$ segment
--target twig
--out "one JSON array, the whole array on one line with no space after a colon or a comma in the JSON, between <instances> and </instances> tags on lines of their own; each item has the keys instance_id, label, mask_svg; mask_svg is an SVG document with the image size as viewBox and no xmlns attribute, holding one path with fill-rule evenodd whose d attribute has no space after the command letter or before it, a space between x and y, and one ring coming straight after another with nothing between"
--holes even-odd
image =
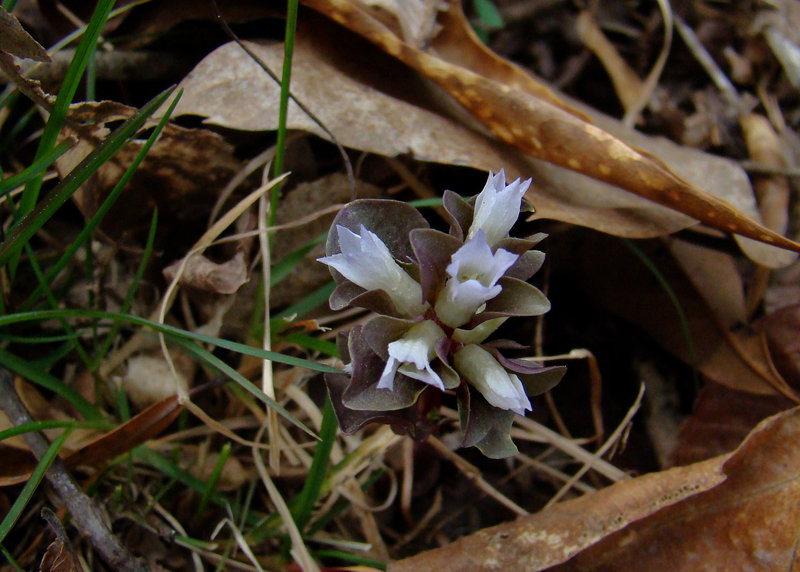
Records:
<instances>
[{"instance_id":1,"label":"twig","mask_svg":"<svg viewBox=\"0 0 800 572\"><path fill-rule=\"evenodd\" d=\"M146 564L132 555L112 532L101 510L88 495L87 496L67 471L61 459L57 457L52 463L45 476L59 497L65 504L71 515L77 529L87 535L95 550L113 570L143 572L149 569ZM30 423L34 421L15 391L11 374L4 369L0 369L0 407L6 414L12 425L17 426ZM22 435L37 460L43 456L48 448L48 442L40 432L29 432Z\"/></svg>"}]
</instances>

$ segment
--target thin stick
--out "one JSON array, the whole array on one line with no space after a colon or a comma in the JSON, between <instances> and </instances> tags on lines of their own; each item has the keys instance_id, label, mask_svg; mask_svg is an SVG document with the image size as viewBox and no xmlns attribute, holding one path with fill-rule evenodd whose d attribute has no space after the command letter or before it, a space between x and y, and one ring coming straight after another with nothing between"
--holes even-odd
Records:
<instances>
[{"instance_id":1,"label":"thin stick","mask_svg":"<svg viewBox=\"0 0 800 572\"><path fill-rule=\"evenodd\" d=\"M496 500L501 504L520 516L524 516L529 514L527 511L493 487L483 478L479 469L465 460L461 457L450 450L446 445L436 438L432 436L428 438L427 443L431 445L446 458L455 464L465 477L488 495Z\"/></svg>"},{"instance_id":2,"label":"thin stick","mask_svg":"<svg viewBox=\"0 0 800 572\"><path fill-rule=\"evenodd\" d=\"M112 532L101 510L88 495L84 492L67 471L61 459L57 456L49 468L45 476L69 511L77 528L88 537L95 550L113 570L145 572L148 568L144 562L135 558ZM11 374L4 369L0 369L0 405L11 423L16 426L35 422L15 391ZM49 447L48 442L39 431L25 433L23 437L37 460L41 459Z\"/></svg>"},{"instance_id":3,"label":"thin stick","mask_svg":"<svg viewBox=\"0 0 800 572\"><path fill-rule=\"evenodd\" d=\"M615 431L609 437L605 444L598 450L590 461L584 463L580 470L556 493L544 507L545 509L557 502L589 469L594 468L593 464L596 460L600 460L601 456L612 447L623 434L626 428L631 421L633 417L638 411L644 394L645 387L643 383L635 401Z\"/></svg>"}]
</instances>

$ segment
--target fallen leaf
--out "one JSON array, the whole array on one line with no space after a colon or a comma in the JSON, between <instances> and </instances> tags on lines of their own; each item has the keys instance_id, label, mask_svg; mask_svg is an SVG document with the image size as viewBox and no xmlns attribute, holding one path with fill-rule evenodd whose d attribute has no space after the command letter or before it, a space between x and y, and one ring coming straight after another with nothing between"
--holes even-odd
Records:
<instances>
[{"instance_id":1,"label":"fallen leaf","mask_svg":"<svg viewBox=\"0 0 800 572\"><path fill-rule=\"evenodd\" d=\"M770 351L776 367L793 387L800 387L800 334L800 305L793 305L784 307L765 317L759 324L765 333L769 346Z\"/></svg>"},{"instance_id":2,"label":"fallen leaf","mask_svg":"<svg viewBox=\"0 0 800 572\"><path fill-rule=\"evenodd\" d=\"M180 271L179 284L183 286L187 286L208 292L223 294L234 294L248 279L248 267L244 259L244 253L241 249L237 251L234 257L222 263L215 263L203 255L196 253L191 255L186 261L180 260L165 268L163 272L168 281L172 281Z\"/></svg>"},{"instance_id":3,"label":"fallen leaf","mask_svg":"<svg viewBox=\"0 0 800 572\"><path fill-rule=\"evenodd\" d=\"M70 546L57 537L47 548L39 567L40 572L82 572L82 568L78 562Z\"/></svg>"},{"instance_id":4,"label":"fallen leaf","mask_svg":"<svg viewBox=\"0 0 800 572\"><path fill-rule=\"evenodd\" d=\"M51 61L46 50L27 33L14 15L7 12L5 8L0 7L0 51L5 52L20 58L25 58L43 62Z\"/></svg>"},{"instance_id":5,"label":"fallen leaf","mask_svg":"<svg viewBox=\"0 0 800 572\"><path fill-rule=\"evenodd\" d=\"M432 81L460 103L472 116L500 140L515 146L529 155L619 187L684 213L711 226L794 251L800 251L800 245L768 229L719 198L695 187L671 171L663 161L631 146L598 127L542 98L538 98L461 66L453 64L403 42L385 26L354 3L343 0L303 0L303 3L363 37ZM447 13L451 15L460 10L460 2L451 1Z\"/></svg>"},{"instance_id":6,"label":"fallen leaf","mask_svg":"<svg viewBox=\"0 0 800 572\"><path fill-rule=\"evenodd\" d=\"M175 372L171 368L162 355L137 355L127 360L127 370L121 381L121 386L133 403L138 407L144 407L160 401L166 398L188 390L189 384L194 367L191 361L173 355L173 362L177 362Z\"/></svg>"},{"instance_id":7,"label":"fallen leaf","mask_svg":"<svg viewBox=\"0 0 800 572\"><path fill-rule=\"evenodd\" d=\"M178 402L177 396L171 395L151 405L124 423L88 443L78 450L63 457L66 468L85 467L98 467L120 455L129 451L161 433L176 418L183 408ZM4 463L0 466L0 487L26 482L37 462L29 452L25 457L12 464ZM211 385L194 388L193 392L200 392Z\"/></svg>"},{"instance_id":8,"label":"fallen leaf","mask_svg":"<svg viewBox=\"0 0 800 572\"><path fill-rule=\"evenodd\" d=\"M187 236L185 230L194 221L205 221L220 192L242 165L234 155L233 147L216 134L204 129L188 129L168 124L100 226L107 235L119 240L126 239L142 245L149 229L153 208L159 208L159 232L163 242L169 243L169 248L179 249L182 244L191 243L192 237ZM107 123L129 118L135 109L113 102L83 102L70 107L69 117L76 123L85 125L79 133L79 142L56 162L62 176L71 171L95 146L108 132ZM73 195L73 199L85 217L89 218L95 213L145 142L137 139L131 142L108 161Z\"/></svg>"},{"instance_id":9,"label":"fallen leaf","mask_svg":"<svg viewBox=\"0 0 800 572\"><path fill-rule=\"evenodd\" d=\"M726 478L722 473L723 459L715 459L686 467L681 467L624 481L576 499L557 504L536 514L519 518L515 521L487 528L440 548L389 564L388 572L409 572L421 570L454 571L541 570L562 562L616 531L659 510L717 486Z\"/></svg>"},{"instance_id":10,"label":"fallen leaf","mask_svg":"<svg viewBox=\"0 0 800 572\"><path fill-rule=\"evenodd\" d=\"M313 111L344 146L389 156L411 153L418 160L470 166L489 171L505 168L509 177L532 176L535 182L527 197L537 207L537 218L550 218L591 227L609 233L638 238L661 236L697 223L693 219L607 184L545 162L529 158L449 117L444 111L437 111L429 91L404 66L361 45L357 38L345 36L325 23L309 18L299 28L293 64L292 91ZM208 123L239 130L271 130L277 128L279 89L239 47L228 43L206 57L181 83L184 93L175 114L201 115ZM629 135L640 145L652 145L651 151L665 157L688 179L727 196L740 205L747 205L748 195L755 211L755 202L745 173L731 162L660 140L652 140L630 131ZM290 101L288 125L326 138L325 132ZM280 68L284 51L280 45L247 44L274 70ZM549 93L555 101L555 95L542 87L542 97ZM394 79L389 83L380 80L385 76Z\"/></svg>"},{"instance_id":11,"label":"fallen leaf","mask_svg":"<svg viewBox=\"0 0 800 572\"><path fill-rule=\"evenodd\" d=\"M790 408L793 404L791 400L779 395L759 395L732 390L720 384L710 381L705 383L696 398L692 414L681 425L677 438L677 444L671 455L671 465L686 465L704 460L733 451L754 427L765 418Z\"/></svg>"},{"instance_id":12,"label":"fallen leaf","mask_svg":"<svg viewBox=\"0 0 800 572\"><path fill-rule=\"evenodd\" d=\"M560 570L674 570L678 571L792 569L800 524L793 511L800 499L800 454L794 444L800 436L800 410L796 408L762 421L734 453L697 463L631 479L511 522L485 529L446 546L389 564L389 572L420 570Z\"/></svg>"},{"instance_id":13,"label":"fallen leaf","mask_svg":"<svg viewBox=\"0 0 800 572\"><path fill-rule=\"evenodd\" d=\"M800 454L796 446L800 433L800 409L796 408L769 418L758 425L739 448L728 457L723 457L725 481L718 486L661 510L604 539L562 566L552 568L561 571L586 570L596 571L637 570L709 571L714 570L795 570L798 565L797 539L800 534L800 522L797 518L796 508L800 502Z\"/></svg>"},{"instance_id":14,"label":"fallen leaf","mask_svg":"<svg viewBox=\"0 0 800 572\"><path fill-rule=\"evenodd\" d=\"M734 390L766 395L773 394L779 389L791 395L785 381L773 372L760 333L738 327L737 317L741 312L741 296L728 286L721 288L722 294L711 299L720 314L719 319L697 292L687 277L663 251L639 244L638 248L644 248L644 254L663 277L678 300L685 316L698 369L706 377ZM692 361L680 317L668 293L640 261L617 242L601 236L596 236L574 255L582 262L582 271L576 278L592 285L587 291L595 300L615 314L641 328L670 353L692 366ZM620 275L625 277L624 284L619 281ZM624 295L619 294L624 287Z\"/></svg>"}]
</instances>

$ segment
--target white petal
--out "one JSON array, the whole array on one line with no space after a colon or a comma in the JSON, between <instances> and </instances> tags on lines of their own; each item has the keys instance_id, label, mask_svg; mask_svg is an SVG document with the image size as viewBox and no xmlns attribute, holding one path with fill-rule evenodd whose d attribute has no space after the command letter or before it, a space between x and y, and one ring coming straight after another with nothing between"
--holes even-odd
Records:
<instances>
[{"instance_id":1,"label":"white petal","mask_svg":"<svg viewBox=\"0 0 800 572\"><path fill-rule=\"evenodd\" d=\"M392 390L394 386L394 379L400 363L394 358L390 356L383 371L380 379L377 385L377 389L385 389Z\"/></svg>"},{"instance_id":2,"label":"white petal","mask_svg":"<svg viewBox=\"0 0 800 572\"><path fill-rule=\"evenodd\" d=\"M491 286L518 260L518 255L503 249L499 249L493 254L483 231L479 229L475 236L469 240L452 255L451 261L446 270L449 275L462 281L472 278L478 280L486 286Z\"/></svg>"},{"instance_id":3,"label":"white petal","mask_svg":"<svg viewBox=\"0 0 800 572\"><path fill-rule=\"evenodd\" d=\"M530 186L531 180L529 179L523 182L519 179L506 186L505 181L505 174L502 169L497 175L490 174L485 187L476 199L473 221L467 236L468 239L476 235L479 230L483 230L489 243L493 247L501 240L506 237L519 216L522 197Z\"/></svg>"},{"instance_id":4,"label":"white petal","mask_svg":"<svg viewBox=\"0 0 800 572\"><path fill-rule=\"evenodd\" d=\"M378 384L378 388L392 389L394 378L398 370L405 375L434 386L444 391L445 387L441 378L431 367L430 360L436 356L436 343L445 336L444 332L434 321L426 320L411 327L404 336L388 345L389 358Z\"/></svg>"},{"instance_id":5,"label":"white petal","mask_svg":"<svg viewBox=\"0 0 800 572\"><path fill-rule=\"evenodd\" d=\"M518 377L507 372L502 366L489 352L478 346L470 344L460 349L454 356L454 365L457 371L472 385L477 389L490 404L501 409L510 410L522 415L528 410L532 409L530 402Z\"/></svg>"},{"instance_id":6,"label":"white petal","mask_svg":"<svg viewBox=\"0 0 800 572\"><path fill-rule=\"evenodd\" d=\"M385 290L399 311L408 316L415 316L424 312L425 306L422 300L421 286L399 266L381 239L362 225L358 235L345 227L336 225L341 253L319 258L318 261L333 267L348 280L367 290Z\"/></svg>"},{"instance_id":7,"label":"white petal","mask_svg":"<svg viewBox=\"0 0 800 572\"><path fill-rule=\"evenodd\" d=\"M503 288L495 283L519 259L517 255L502 249L493 254L481 229L477 233L454 253L446 270L450 277L437 298L435 308L438 317L446 324L452 327L457 327L467 323L480 306L498 295Z\"/></svg>"}]
</instances>

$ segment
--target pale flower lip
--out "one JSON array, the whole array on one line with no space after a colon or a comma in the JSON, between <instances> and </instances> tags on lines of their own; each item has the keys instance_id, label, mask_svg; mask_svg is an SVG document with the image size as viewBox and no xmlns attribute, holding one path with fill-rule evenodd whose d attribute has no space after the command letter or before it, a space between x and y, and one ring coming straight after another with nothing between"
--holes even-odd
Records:
<instances>
[{"instance_id":1,"label":"pale flower lip","mask_svg":"<svg viewBox=\"0 0 800 572\"><path fill-rule=\"evenodd\" d=\"M475 236L482 229L490 246L494 247L498 242L507 237L509 232L519 217L522 198L531 184L531 178L524 181L518 179L508 185L505 184L505 174L502 168L497 175L490 172L486 185L476 199L473 220L467 236L467 240Z\"/></svg>"},{"instance_id":2,"label":"pale flower lip","mask_svg":"<svg viewBox=\"0 0 800 572\"><path fill-rule=\"evenodd\" d=\"M407 274L394 259L387 247L379 237L370 231L362 224L358 235L342 225L336 225L341 253L316 259L319 261L334 268L348 280L367 290L382 290L387 293L398 310L406 316L415 316L424 312L426 306L422 300L422 292L420 284Z\"/></svg>"},{"instance_id":3,"label":"pale flower lip","mask_svg":"<svg viewBox=\"0 0 800 572\"><path fill-rule=\"evenodd\" d=\"M477 389L490 404L498 408L512 411L520 415L524 415L526 410L533 410L530 402L518 377L513 374L509 374L489 352L474 344L463 346L454 356L454 365L457 371L472 385Z\"/></svg>"},{"instance_id":4,"label":"pale flower lip","mask_svg":"<svg viewBox=\"0 0 800 572\"><path fill-rule=\"evenodd\" d=\"M394 379L398 371L407 376L429 384L445 392L445 385L441 378L431 367L430 361L436 354L436 343L447 335L434 321L426 320L413 326L399 339L388 344L389 358L376 388L393 390L394 386Z\"/></svg>"},{"instance_id":5,"label":"pale flower lip","mask_svg":"<svg viewBox=\"0 0 800 572\"><path fill-rule=\"evenodd\" d=\"M452 327L458 327L468 322L482 304L495 297L502 291L502 287L496 283L516 261L519 256L500 248L493 254L482 230L478 230L475 236L469 240L452 255L451 261L446 270L449 277L437 299L435 309L438 317L446 324Z\"/></svg>"}]
</instances>

